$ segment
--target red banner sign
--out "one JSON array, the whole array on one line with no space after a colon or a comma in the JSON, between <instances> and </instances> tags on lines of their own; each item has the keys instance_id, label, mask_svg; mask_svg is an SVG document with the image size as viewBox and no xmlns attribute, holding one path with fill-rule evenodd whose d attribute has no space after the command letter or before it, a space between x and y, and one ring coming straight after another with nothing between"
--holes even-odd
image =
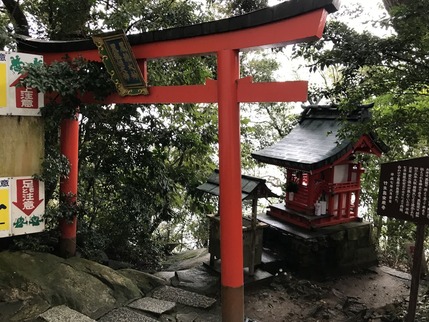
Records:
<instances>
[{"instance_id":1,"label":"red banner sign","mask_svg":"<svg viewBox=\"0 0 429 322\"><path fill-rule=\"evenodd\" d=\"M22 108L37 109L39 108L38 103L38 93L36 89L20 87L16 87L16 104L17 108Z\"/></svg>"},{"instance_id":2,"label":"red banner sign","mask_svg":"<svg viewBox=\"0 0 429 322\"><path fill-rule=\"evenodd\" d=\"M43 201L43 199L39 199L40 194L39 185L39 181L35 179L26 178L26 179L16 179L17 195L17 201L13 203L16 207L22 211L25 215L30 216L33 212Z\"/></svg>"}]
</instances>

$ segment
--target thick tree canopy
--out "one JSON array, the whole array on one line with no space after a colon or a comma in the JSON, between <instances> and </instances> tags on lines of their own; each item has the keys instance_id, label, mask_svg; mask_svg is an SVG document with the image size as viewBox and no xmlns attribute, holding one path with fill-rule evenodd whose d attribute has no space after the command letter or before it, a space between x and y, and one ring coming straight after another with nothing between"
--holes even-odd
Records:
<instances>
[{"instance_id":1,"label":"thick tree canopy","mask_svg":"<svg viewBox=\"0 0 429 322\"><path fill-rule=\"evenodd\" d=\"M429 29L428 0L416 0L406 6L392 7L392 17L384 25L395 31L386 37L378 37L369 32L359 33L345 24L337 21L331 21L328 25L324 35L320 41L298 47L295 52L295 56L303 56L312 62L312 70L323 69L334 66L339 70L341 75L331 87L322 89L319 94L327 98L352 105L363 101L376 99L380 101L380 113L384 114L386 123L372 125L385 130L390 138L401 140L411 147L428 138L422 128L428 121L428 110L425 106L428 97L429 71L428 41Z\"/></svg>"},{"instance_id":2,"label":"thick tree canopy","mask_svg":"<svg viewBox=\"0 0 429 322\"><path fill-rule=\"evenodd\" d=\"M408 4L406 3L410 1L408 0L383 0L384 7L385 7L388 12L389 12L395 7L399 5L403 5Z\"/></svg>"}]
</instances>

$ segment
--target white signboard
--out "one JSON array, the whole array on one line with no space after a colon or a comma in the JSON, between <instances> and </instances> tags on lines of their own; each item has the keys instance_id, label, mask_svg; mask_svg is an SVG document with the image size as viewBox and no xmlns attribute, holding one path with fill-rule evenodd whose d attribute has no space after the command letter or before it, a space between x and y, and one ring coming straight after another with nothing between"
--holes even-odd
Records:
<instances>
[{"instance_id":1,"label":"white signboard","mask_svg":"<svg viewBox=\"0 0 429 322\"><path fill-rule=\"evenodd\" d=\"M17 177L11 179L11 229L12 235L19 235L40 232L45 229L44 215L45 211L45 202L44 183L31 177Z\"/></svg>"},{"instance_id":2,"label":"white signboard","mask_svg":"<svg viewBox=\"0 0 429 322\"><path fill-rule=\"evenodd\" d=\"M44 95L35 89L19 86L20 80L24 77L23 70L26 64L43 64L43 56L39 55L26 54L22 53L10 53L0 52L0 115L13 115L36 116L40 116L40 108L44 103Z\"/></svg>"},{"instance_id":3,"label":"white signboard","mask_svg":"<svg viewBox=\"0 0 429 322\"><path fill-rule=\"evenodd\" d=\"M31 177L17 177L13 178L0 178L0 238L15 235L27 234L40 232L45 230L45 223L44 218L45 206L44 183Z\"/></svg>"}]
</instances>

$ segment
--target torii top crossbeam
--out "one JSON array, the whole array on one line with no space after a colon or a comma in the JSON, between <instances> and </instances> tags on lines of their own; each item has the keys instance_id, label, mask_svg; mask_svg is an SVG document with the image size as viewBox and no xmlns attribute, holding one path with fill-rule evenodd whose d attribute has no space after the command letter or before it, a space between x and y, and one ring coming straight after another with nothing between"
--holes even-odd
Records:
<instances>
[{"instance_id":1,"label":"torii top crossbeam","mask_svg":"<svg viewBox=\"0 0 429 322\"><path fill-rule=\"evenodd\" d=\"M127 36L142 71L146 71L146 61L163 58L213 54L217 56L217 80L208 80L206 84L201 84L182 86L161 86L149 87L150 95L121 97L116 94L107 98L103 103L218 103L219 127L220 210L221 222L221 253L222 317L224 321L233 322L243 321L244 311L242 234L240 136L239 102L276 102L307 101L307 82L253 83L251 78L239 78L239 51L282 46L289 44L318 39L322 34L328 13L336 11L339 6L339 0L293 0L247 14L226 19L189 26ZM75 41L44 41L22 38L17 41L20 52L43 54L45 62L60 61L66 55L71 58L81 57L91 60L100 61L100 56L91 39ZM62 151L70 161L71 167L69 178L62 182L61 188L63 193L77 194L77 172L78 126L77 121L64 120L61 133ZM62 232L64 239L75 239L75 221L71 229L65 227ZM87 102L93 101L92 97L87 97Z\"/></svg>"},{"instance_id":2,"label":"torii top crossbeam","mask_svg":"<svg viewBox=\"0 0 429 322\"><path fill-rule=\"evenodd\" d=\"M128 36L134 54L142 71L146 70L146 61L161 58L213 54L226 50L246 51L261 48L279 47L294 43L317 39L322 35L326 19L327 13L337 11L339 0L293 0L247 14L226 19L177 28L132 35ZM172 86L166 87L162 86L150 87L150 96L127 97L111 96L105 103L113 102L118 103L218 103L218 97L216 81L208 81L206 85ZM307 96L307 83L303 81L275 83L252 83L251 78L237 79L237 102L270 102L305 101ZM71 58L82 57L90 60L99 61L100 57L96 47L91 39L72 41L44 41L25 38L20 38L18 42L18 51L43 54L45 62L60 61L67 55Z\"/></svg>"}]
</instances>

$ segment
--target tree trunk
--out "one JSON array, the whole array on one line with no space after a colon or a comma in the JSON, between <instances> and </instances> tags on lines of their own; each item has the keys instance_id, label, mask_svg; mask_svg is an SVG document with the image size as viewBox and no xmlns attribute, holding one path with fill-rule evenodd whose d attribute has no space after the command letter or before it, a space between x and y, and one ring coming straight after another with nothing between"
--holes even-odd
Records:
<instances>
[{"instance_id":1,"label":"tree trunk","mask_svg":"<svg viewBox=\"0 0 429 322\"><path fill-rule=\"evenodd\" d=\"M29 36L29 27L27 19L17 1L13 0L2 0L3 3L14 26L15 30L16 33L22 35Z\"/></svg>"}]
</instances>

